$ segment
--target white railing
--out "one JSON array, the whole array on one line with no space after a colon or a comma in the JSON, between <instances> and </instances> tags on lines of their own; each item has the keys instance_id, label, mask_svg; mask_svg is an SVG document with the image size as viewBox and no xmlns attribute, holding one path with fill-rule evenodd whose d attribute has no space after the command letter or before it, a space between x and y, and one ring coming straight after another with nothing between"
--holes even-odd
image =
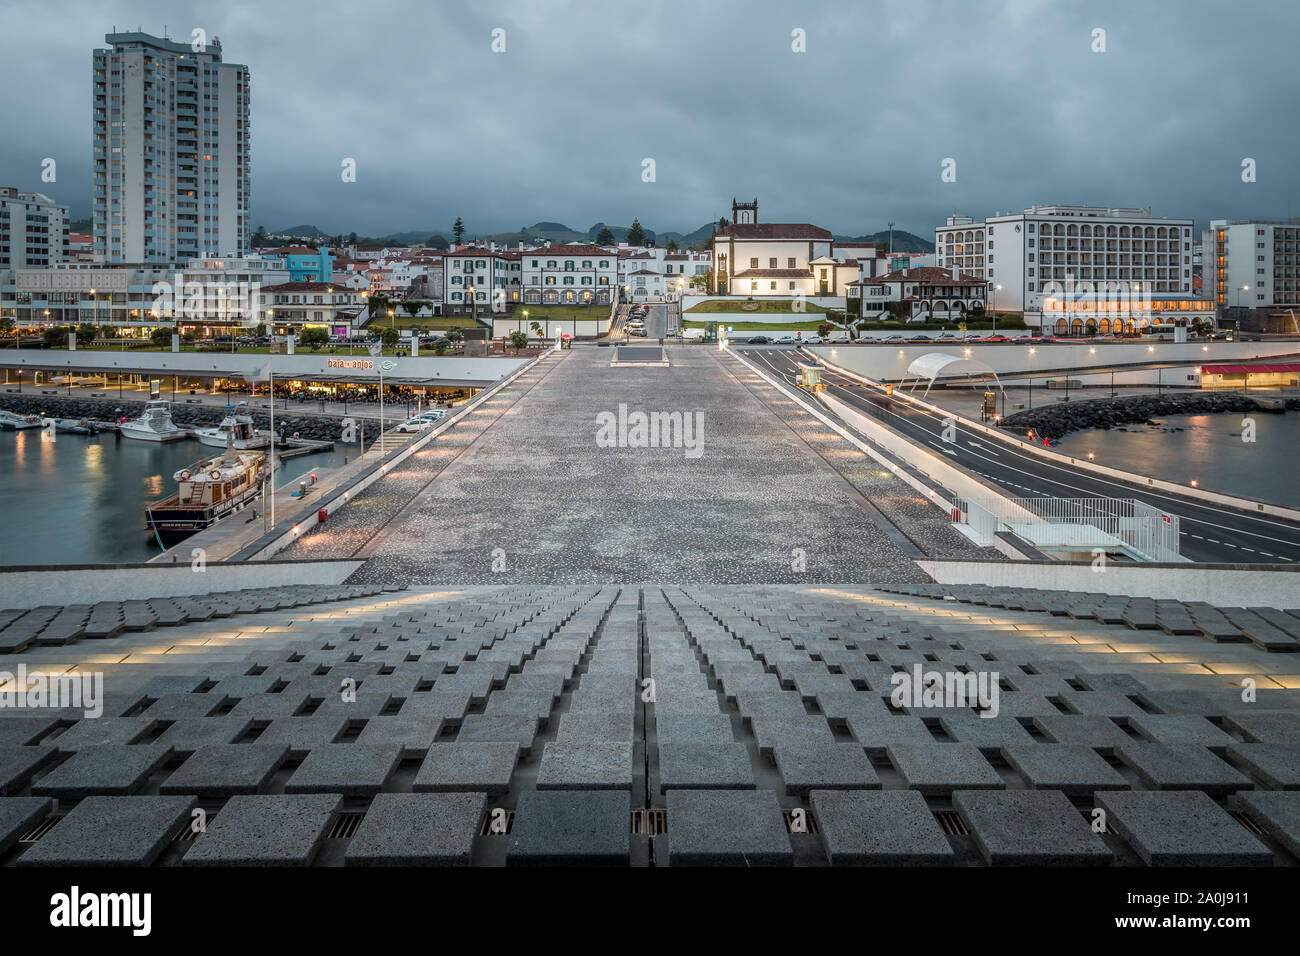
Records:
<instances>
[{"instance_id":1,"label":"white railing","mask_svg":"<svg viewBox=\"0 0 1300 956\"><path fill-rule=\"evenodd\" d=\"M1106 498L1046 498L1012 498L960 499L956 503L960 523L966 524L982 540L989 540L996 531L1009 529L1044 550L1118 550L1135 559L1154 562L1180 562L1179 518L1136 499Z\"/></svg>"}]
</instances>

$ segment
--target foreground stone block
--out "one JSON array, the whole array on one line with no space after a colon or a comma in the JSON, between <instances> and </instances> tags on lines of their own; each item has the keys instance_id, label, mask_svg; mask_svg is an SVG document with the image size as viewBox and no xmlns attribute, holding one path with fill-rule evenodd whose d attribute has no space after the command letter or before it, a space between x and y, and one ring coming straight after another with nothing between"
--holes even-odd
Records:
<instances>
[{"instance_id":1,"label":"foreground stone block","mask_svg":"<svg viewBox=\"0 0 1300 956\"><path fill-rule=\"evenodd\" d=\"M1080 745L1059 744L1032 743L1003 747L1002 754L1011 766L1024 777L1033 790L1058 790L1071 795L1082 795L1108 789L1130 789L1129 783L1092 748Z\"/></svg>"},{"instance_id":2,"label":"foreground stone block","mask_svg":"<svg viewBox=\"0 0 1300 956\"><path fill-rule=\"evenodd\" d=\"M1300 792L1292 791L1285 792L1279 791L1264 792L1258 791L1249 791L1238 794L1236 799L1240 804L1269 836L1284 846L1293 855L1300 856Z\"/></svg>"},{"instance_id":3,"label":"foreground stone block","mask_svg":"<svg viewBox=\"0 0 1300 956\"><path fill-rule=\"evenodd\" d=\"M371 717L357 738L358 744L395 745L400 746L404 758L424 758L429 748L439 737L443 723L441 718L417 716L390 715Z\"/></svg>"},{"instance_id":4,"label":"foreground stone block","mask_svg":"<svg viewBox=\"0 0 1300 956\"><path fill-rule=\"evenodd\" d=\"M912 790L871 791L863 790L813 790L810 795L812 809L823 839L828 861L835 866L930 866L952 863L955 853L920 793Z\"/></svg>"},{"instance_id":5,"label":"foreground stone block","mask_svg":"<svg viewBox=\"0 0 1300 956\"><path fill-rule=\"evenodd\" d=\"M78 751L32 786L33 795L74 799L94 795L128 795L142 787L152 773L171 758L173 752L169 747L154 745L108 745Z\"/></svg>"},{"instance_id":6,"label":"foreground stone block","mask_svg":"<svg viewBox=\"0 0 1300 956\"><path fill-rule=\"evenodd\" d=\"M1248 778L1202 746L1192 744L1170 745L1131 741L1116 748L1116 753L1123 762L1134 769L1145 785L1152 790L1198 790L1210 793L1227 793L1252 787Z\"/></svg>"},{"instance_id":7,"label":"foreground stone block","mask_svg":"<svg viewBox=\"0 0 1300 956\"><path fill-rule=\"evenodd\" d=\"M631 789L634 773L633 753L635 745L630 741L573 743L555 741L545 745L537 777L537 789L570 789L574 790Z\"/></svg>"},{"instance_id":8,"label":"foreground stone block","mask_svg":"<svg viewBox=\"0 0 1300 956\"><path fill-rule=\"evenodd\" d=\"M53 808L53 801L47 798L35 797L9 797L0 799L0 853L8 852L21 838L27 832L50 813Z\"/></svg>"},{"instance_id":9,"label":"foreground stone block","mask_svg":"<svg viewBox=\"0 0 1300 956\"><path fill-rule=\"evenodd\" d=\"M1112 862L1113 854L1061 791L1048 790L996 792L960 791L953 794L953 805L966 822L985 861L991 865L1055 866L1102 865Z\"/></svg>"},{"instance_id":10,"label":"foreground stone block","mask_svg":"<svg viewBox=\"0 0 1300 956\"><path fill-rule=\"evenodd\" d=\"M185 854L182 863L188 866L308 866L317 853L335 813L343 802L339 793L326 794L237 796L230 799Z\"/></svg>"},{"instance_id":11,"label":"foreground stone block","mask_svg":"<svg viewBox=\"0 0 1300 956\"><path fill-rule=\"evenodd\" d=\"M482 792L458 793L381 793L374 798L345 853L345 865L380 866L464 866L469 864L475 839L486 806L487 794Z\"/></svg>"},{"instance_id":12,"label":"foreground stone block","mask_svg":"<svg viewBox=\"0 0 1300 956\"><path fill-rule=\"evenodd\" d=\"M630 824L631 798L629 793L610 791L538 791L521 793L509 840L507 862L511 865L628 865L630 854Z\"/></svg>"},{"instance_id":13,"label":"foreground stone block","mask_svg":"<svg viewBox=\"0 0 1300 956\"><path fill-rule=\"evenodd\" d=\"M1097 794L1097 805L1106 811L1107 827L1120 835L1146 864L1154 866L1223 866L1272 865L1274 856L1266 847L1203 792L1106 791Z\"/></svg>"},{"instance_id":14,"label":"foreground stone block","mask_svg":"<svg viewBox=\"0 0 1300 956\"><path fill-rule=\"evenodd\" d=\"M1234 743L1227 748L1228 755L1233 761L1245 766L1256 779L1269 789L1278 790L1300 790L1300 741L1292 741L1290 745L1242 743Z\"/></svg>"},{"instance_id":15,"label":"foreground stone block","mask_svg":"<svg viewBox=\"0 0 1300 956\"><path fill-rule=\"evenodd\" d=\"M416 792L480 791L490 794L500 794L509 791L511 777L519 757L519 745L513 742L457 742L431 744L412 785Z\"/></svg>"},{"instance_id":16,"label":"foreground stone block","mask_svg":"<svg viewBox=\"0 0 1300 956\"><path fill-rule=\"evenodd\" d=\"M160 856L172 838L188 821L197 802L193 797L175 796L97 796L84 799L37 842L28 848L17 861L21 866L147 866Z\"/></svg>"},{"instance_id":17,"label":"foreground stone block","mask_svg":"<svg viewBox=\"0 0 1300 956\"><path fill-rule=\"evenodd\" d=\"M59 756L53 748L33 746L0 745L0 797L16 793L25 788L35 773L54 762Z\"/></svg>"},{"instance_id":18,"label":"foreground stone block","mask_svg":"<svg viewBox=\"0 0 1300 956\"><path fill-rule=\"evenodd\" d=\"M806 746L800 745L790 746L779 744L773 748L773 756L788 795L805 795L812 790L859 789L879 789L882 784L861 746L851 742L832 742Z\"/></svg>"},{"instance_id":19,"label":"foreground stone block","mask_svg":"<svg viewBox=\"0 0 1300 956\"><path fill-rule=\"evenodd\" d=\"M756 785L747 748L738 742L721 744L665 742L661 741L658 748L660 792L672 789L753 789Z\"/></svg>"},{"instance_id":20,"label":"foreground stone block","mask_svg":"<svg viewBox=\"0 0 1300 956\"><path fill-rule=\"evenodd\" d=\"M944 794L961 789L1003 789L1006 784L973 744L947 744L935 743L927 745L903 745L891 746L886 750L890 761L903 777L908 787L924 794Z\"/></svg>"},{"instance_id":21,"label":"foreground stone block","mask_svg":"<svg viewBox=\"0 0 1300 956\"><path fill-rule=\"evenodd\" d=\"M396 745L369 745L353 743L327 744L314 748L293 773L285 784L285 794L330 793L341 793L349 797L379 793L401 759L401 748Z\"/></svg>"},{"instance_id":22,"label":"foreground stone block","mask_svg":"<svg viewBox=\"0 0 1300 956\"><path fill-rule=\"evenodd\" d=\"M742 791L670 790L666 796L668 831L666 835L669 865L729 865L752 866L793 865L793 853L780 804L775 793L769 790Z\"/></svg>"},{"instance_id":23,"label":"foreground stone block","mask_svg":"<svg viewBox=\"0 0 1300 956\"><path fill-rule=\"evenodd\" d=\"M288 746L284 744L253 744L212 745L198 749L160 785L160 794L192 794L202 796L232 796L238 794L253 794L265 791L275 773L288 757Z\"/></svg>"}]
</instances>

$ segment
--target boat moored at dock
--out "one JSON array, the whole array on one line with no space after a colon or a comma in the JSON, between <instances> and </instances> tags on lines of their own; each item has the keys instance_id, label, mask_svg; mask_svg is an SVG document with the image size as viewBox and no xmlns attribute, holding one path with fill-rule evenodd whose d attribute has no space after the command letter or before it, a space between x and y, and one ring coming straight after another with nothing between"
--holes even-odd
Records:
<instances>
[{"instance_id":1,"label":"boat moored at dock","mask_svg":"<svg viewBox=\"0 0 1300 956\"><path fill-rule=\"evenodd\" d=\"M146 506L145 513L147 529L158 533L185 534L201 530L255 502L261 493L265 474L266 454L254 451L238 451L229 445L224 455L209 459L203 459L177 471L173 477L178 483L177 494Z\"/></svg>"},{"instance_id":2,"label":"boat moored at dock","mask_svg":"<svg viewBox=\"0 0 1300 956\"><path fill-rule=\"evenodd\" d=\"M175 425L171 418L169 403L161 400L150 400L143 411L137 418L124 420L119 425L118 431L123 437L154 442L168 442L186 438L188 434L186 430Z\"/></svg>"}]
</instances>

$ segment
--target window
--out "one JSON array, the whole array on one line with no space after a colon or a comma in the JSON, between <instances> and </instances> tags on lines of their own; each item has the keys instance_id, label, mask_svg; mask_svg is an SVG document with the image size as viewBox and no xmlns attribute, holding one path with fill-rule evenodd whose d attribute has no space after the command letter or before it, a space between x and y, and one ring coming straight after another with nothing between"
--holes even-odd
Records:
<instances>
[{"instance_id":1,"label":"window","mask_svg":"<svg viewBox=\"0 0 1300 956\"><path fill-rule=\"evenodd\" d=\"M796 263L796 259L793 257L789 257L787 260L787 268L792 269L797 268Z\"/></svg>"},{"instance_id":2,"label":"window","mask_svg":"<svg viewBox=\"0 0 1300 956\"><path fill-rule=\"evenodd\" d=\"M776 289L776 282L771 280L770 285L770 291L775 291Z\"/></svg>"},{"instance_id":3,"label":"window","mask_svg":"<svg viewBox=\"0 0 1300 956\"><path fill-rule=\"evenodd\" d=\"M795 281L791 280L789 283L789 288L790 290L794 290L796 286L796 285Z\"/></svg>"},{"instance_id":4,"label":"window","mask_svg":"<svg viewBox=\"0 0 1300 956\"><path fill-rule=\"evenodd\" d=\"M750 262L750 268L757 269L759 261L757 257L751 257Z\"/></svg>"},{"instance_id":5,"label":"window","mask_svg":"<svg viewBox=\"0 0 1300 956\"><path fill-rule=\"evenodd\" d=\"M769 260L769 269L777 269L777 261L778 261L776 257L771 257Z\"/></svg>"}]
</instances>

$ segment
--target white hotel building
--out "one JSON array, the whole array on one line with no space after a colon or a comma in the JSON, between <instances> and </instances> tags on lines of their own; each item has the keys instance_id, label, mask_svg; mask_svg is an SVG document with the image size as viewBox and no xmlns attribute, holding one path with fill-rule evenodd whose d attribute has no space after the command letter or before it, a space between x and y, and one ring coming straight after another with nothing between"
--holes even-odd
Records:
<instances>
[{"instance_id":1,"label":"white hotel building","mask_svg":"<svg viewBox=\"0 0 1300 956\"><path fill-rule=\"evenodd\" d=\"M574 304L582 305L590 301L595 304L608 306L613 300L619 280L619 255L607 248L581 243L575 244L562 244L513 253L521 264L523 303L527 305Z\"/></svg>"},{"instance_id":2,"label":"white hotel building","mask_svg":"<svg viewBox=\"0 0 1300 956\"><path fill-rule=\"evenodd\" d=\"M246 66L222 62L220 40L212 38L203 52L195 52L192 45L135 32L107 34L108 48L93 51L92 117L93 121L92 205L95 258L102 263L182 262L194 258L243 255L249 250L249 74Z\"/></svg>"},{"instance_id":3,"label":"white hotel building","mask_svg":"<svg viewBox=\"0 0 1300 956\"><path fill-rule=\"evenodd\" d=\"M1300 308L1300 219L1282 222L1212 220L1203 240L1205 263L1204 283L1207 293L1219 308Z\"/></svg>"},{"instance_id":4,"label":"white hotel building","mask_svg":"<svg viewBox=\"0 0 1300 956\"><path fill-rule=\"evenodd\" d=\"M0 269L24 269L39 268L67 261L69 257L69 208L40 193L23 192L14 187L0 187Z\"/></svg>"}]
</instances>

